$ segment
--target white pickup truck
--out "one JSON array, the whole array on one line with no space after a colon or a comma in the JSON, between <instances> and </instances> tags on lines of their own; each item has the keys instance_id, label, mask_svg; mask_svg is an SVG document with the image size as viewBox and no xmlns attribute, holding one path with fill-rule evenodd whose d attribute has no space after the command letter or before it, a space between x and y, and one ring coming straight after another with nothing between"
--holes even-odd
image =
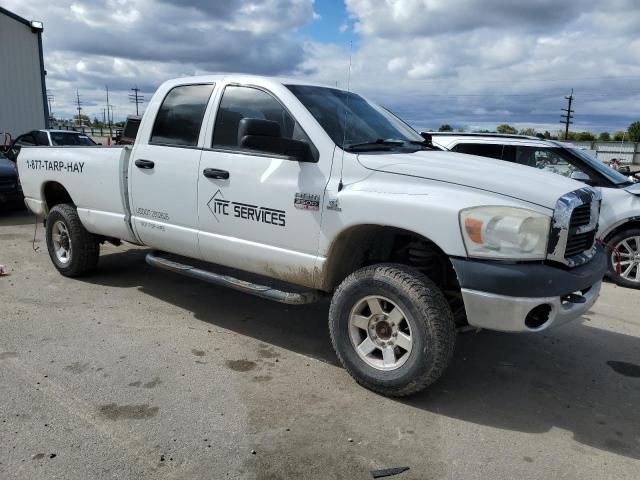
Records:
<instances>
[{"instance_id":1,"label":"white pickup truck","mask_svg":"<svg viewBox=\"0 0 640 480\"><path fill-rule=\"evenodd\" d=\"M605 254L595 240L600 203L598 193L583 184L549 173L532 171L523 166L434 149L420 135L388 111L354 93L300 81L238 75L220 75L171 80L159 87L149 104L133 147L23 147L17 160L27 206L46 221L46 241L53 264L64 275L74 277L91 271L98 264L100 243L124 241L151 247L146 260L155 266L286 303L308 303L332 295L328 326L338 359L359 383L382 394L400 396L415 393L435 381L444 372L453 354L457 330L471 327L513 332L535 332L578 318L596 301L606 267Z\"/></svg>"}]
</instances>

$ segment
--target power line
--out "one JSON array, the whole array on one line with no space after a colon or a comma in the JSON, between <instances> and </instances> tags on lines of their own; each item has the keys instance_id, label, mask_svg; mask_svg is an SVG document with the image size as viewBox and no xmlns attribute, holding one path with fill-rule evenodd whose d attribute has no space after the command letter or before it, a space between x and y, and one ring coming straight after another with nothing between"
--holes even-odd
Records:
<instances>
[{"instance_id":1,"label":"power line","mask_svg":"<svg viewBox=\"0 0 640 480\"><path fill-rule=\"evenodd\" d=\"M569 139L568 138L569 130L569 125L573 123L572 118L573 120L573 114L574 110L572 109L573 95L573 88L570 95L565 97L566 100L568 100L568 107L565 109L560 109L567 114L561 114L561 118L564 118L560 122L565 124L565 140Z\"/></svg>"},{"instance_id":2,"label":"power line","mask_svg":"<svg viewBox=\"0 0 640 480\"><path fill-rule=\"evenodd\" d=\"M50 118L51 120L54 116L53 115L52 105L55 99L53 94L51 90L47 89L46 92L46 96L48 104L49 119Z\"/></svg>"},{"instance_id":3,"label":"power line","mask_svg":"<svg viewBox=\"0 0 640 480\"><path fill-rule=\"evenodd\" d=\"M136 86L130 89L134 92L133 94L129 94L129 102L131 103L135 103L136 107L136 115L139 115L139 104L142 104L144 101L144 96L139 94L139 88Z\"/></svg>"},{"instance_id":4,"label":"power line","mask_svg":"<svg viewBox=\"0 0 640 480\"><path fill-rule=\"evenodd\" d=\"M82 121L81 117L82 107L84 104L81 100L78 89L76 89L76 108L78 113L77 116L77 123L80 127L82 125Z\"/></svg>"}]
</instances>

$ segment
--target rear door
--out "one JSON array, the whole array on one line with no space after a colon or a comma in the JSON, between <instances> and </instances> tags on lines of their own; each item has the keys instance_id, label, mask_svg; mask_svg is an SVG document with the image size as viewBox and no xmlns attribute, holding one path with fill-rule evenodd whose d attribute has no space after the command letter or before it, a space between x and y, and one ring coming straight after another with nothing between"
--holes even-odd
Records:
<instances>
[{"instance_id":1,"label":"rear door","mask_svg":"<svg viewBox=\"0 0 640 480\"><path fill-rule=\"evenodd\" d=\"M311 286L314 279L314 269L318 248L322 207L322 196L329 177L330 162L316 163L299 162L288 157L239 146L238 127L242 118L255 118L278 122L283 137L307 141L311 146L317 160L318 154L310 139L293 116L271 92L255 86L227 85L224 89L216 115L210 147L203 150L198 181L198 205L200 221L200 241L201 255L205 260ZM208 168L221 172L218 179L203 175Z\"/></svg>"},{"instance_id":2,"label":"rear door","mask_svg":"<svg viewBox=\"0 0 640 480\"><path fill-rule=\"evenodd\" d=\"M198 170L201 152L200 135L203 119L214 85L209 84L178 85L169 90L158 109L152 129L146 132L146 138L140 138L133 150L130 166L130 193L133 225L139 238L147 245L166 251L192 257L198 257L198 244L197 233L198 227L197 194Z\"/></svg>"}]
</instances>

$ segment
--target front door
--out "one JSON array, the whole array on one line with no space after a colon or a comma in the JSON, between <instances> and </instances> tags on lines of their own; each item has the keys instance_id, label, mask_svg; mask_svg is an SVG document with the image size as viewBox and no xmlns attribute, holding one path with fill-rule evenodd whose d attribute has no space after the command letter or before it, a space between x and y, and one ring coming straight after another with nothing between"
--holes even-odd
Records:
<instances>
[{"instance_id":1,"label":"front door","mask_svg":"<svg viewBox=\"0 0 640 480\"><path fill-rule=\"evenodd\" d=\"M199 241L202 256L205 260L309 286L314 286L314 268L318 249L323 195L329 172L323 172L319 163L298 162L288 157L239 147L238 131L239 123L244 117L270 120L279 123L281 136L311 142L296 120L271 93L255 87L228 85L224 90L215 119L211 148L202 151L198 184Z\"/></svg>"},{"instance_id":2,"label":"front door","mask_svg":"<svg viewBox=\"0 0 640 480\"><path fill-rule=\"evenodd\" d=\"M198 170L201 152L199 141L201 127L207 105L213 89L213 84L177 85L167 93L158 111L152 129L142 133L147 138L140 138L133 149L130 167L130 193L132 208L132 222L138 236L145 244L158 249L191 257L199 257L197 234L198 225L197 197Z\"/></svg>"}]
</instances>

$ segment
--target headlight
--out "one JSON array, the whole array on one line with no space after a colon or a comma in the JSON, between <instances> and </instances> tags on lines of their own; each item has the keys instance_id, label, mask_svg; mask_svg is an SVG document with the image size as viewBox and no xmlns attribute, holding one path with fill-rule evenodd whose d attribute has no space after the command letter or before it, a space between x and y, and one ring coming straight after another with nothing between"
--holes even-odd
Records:
<instances>
[{"instance_id":1,"label":"headlight","mask_svg":"<svg viewBox=\"0 0 640 480\"><path fill-rule=\"evenodd\" d=\"M522 208L498 206L485 206L466 209L460 212L460 220L462 233L468 257L522 260L542 260L546 258L548 237L550 226L550 217L546 215Z\"/></svg>"}]
</instances>

